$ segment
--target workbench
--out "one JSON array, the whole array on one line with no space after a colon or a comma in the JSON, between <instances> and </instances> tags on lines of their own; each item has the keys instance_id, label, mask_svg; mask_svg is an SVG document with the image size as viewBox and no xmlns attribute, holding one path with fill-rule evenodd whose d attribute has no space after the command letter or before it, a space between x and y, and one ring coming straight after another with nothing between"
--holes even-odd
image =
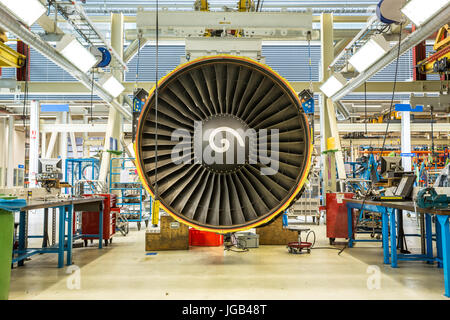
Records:
<instances>
[{"instance_id":1,"label":"workbench","mask_svg":"<svg viewBox=\"0 0 450 320\"><path fill-rule=\"evenodd\" d=\"M443 268L444 274L445 292L445 296L450 297L450 229L449 225L450 209L423 209L415 206L413 201L392 202L354 199L343 199L347 206L349 221L352 216L353 209L357 209L378 212L382 213L382 237L384 264L390 264L394 268L398 268L398 260L415 261L425 261L429 263L437 262L438 268ZM397 253L397 246L396 213L400 213L403 211L409 211L424 214L425 218L425 241L426 247L425 254L402 254ZM437 252L435 257L433 254L432 215L436 216L436 244ZM352 247L354 243L352 225L349 223L348 230L349 247ZM389 239L391 248L389 253Z\"/></svg>"},{"instance_id":2,"label":"workbench","mask_svg":"<svg viewBox=\"0 0 450 320\"><path fill-rule=\"evenodd\" d=\"M26 205L18 209L20 214L19 221L18 249L13 251L13 256L12 263L18 263L18 266L23 266L24 262L27 258L36 254L51 253L58 253L58 268L64 267L64 253L67 252L67 265L72 265L73 233L73 223L74 213L79 211L94 212L99 212L99 234L82 235L84 237L99 238L99 249L102 249L103 225L103 197L90 197L88 198L75 198L59 199L37 200L27 201ZM28 235L28 212L32 210L37 210L44 209L44 230L43 235ZM47 245L48 233L47 227L48 219L48 208L58 209L59 215L59 223L58 242L50 246ZM27 242L29 238L43 238L43 244L41 248L28 248ZM67 223L67 231L66 228L66 221Z\"/></svg>"}]
</instances>

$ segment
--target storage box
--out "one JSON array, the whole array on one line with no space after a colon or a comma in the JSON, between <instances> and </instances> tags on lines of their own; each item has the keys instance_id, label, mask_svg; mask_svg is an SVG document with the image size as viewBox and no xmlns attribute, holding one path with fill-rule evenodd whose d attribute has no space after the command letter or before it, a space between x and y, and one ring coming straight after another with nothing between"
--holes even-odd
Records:
<instances>
[{"instance_id":1,"label":"storage box","mask_svg":"<svg viewBox=\"0 0 450 320\"><path fill-rule=\"evenodd\" d=\"M336 238L348 238L348 216L346 204L343 200L345 198L350 199L355 195L352 193L326 193L326 218L327 236L330 240L330 243L333 243ZM352 215L353 217L353 231L355 230L356 222L356 215Z\"/></svg>"},{"instance_id":2,"label":"storage box","mask_svg":"<svg viewBox=\"0 0 450 320\"><path fill-rule=\"evenodd\" d=\"M243 247L250 248L258 248L259 246L259 236L260 235L249 232L239 232L235 234L238 241Z\"/></svg>"},{"instance_id":3,"label":"storage box","mask_svg":"<svg viewBox=\"0 0 450 320\"><path fill-rule=\"evenodd\" d=\"M86 194L82 196L88 197L97 196L104 197L103 204L103 240L105 240L105 245L107 245L106 240L110 240L116 232L116 227L117 211L112 209L116 207L117 199L116 201L117 196L114 194ZM99 230L99 212L83 212L81 221L82 225L82 234L98 234ZM98 237L91 237L87 238L83 237L86 243L88 239L98 239ZM75 224L75 218L74 221Z\"/></svg>"},{"instance_id":4,"label":"storage box","mask_svg":"<svg viewBox=\"0 0 450 320\"><path fill-rule=\"evenodd\" d=\"M171 216L161 215L160 220L160 227L159 232L150 232L154 230L146 231L145 246L146 251L167 250L185 250L189 249L189 230L188 226L179 222L174 220Z\"/></svg>"},{"instance_id":5,"label":"storage box","mask_svg":"<svg viewBox=\"0 0 450 320\"><path fill-rule=\"evenodd\" d=\"M290 242L298 241L298 232L283 227L282 217L278 217L269 224L263 227L256 228L256 232L259 236L259 241L261 245L286 245Z\"/></svg>"},{"instance_id":6,"label":"storage box","mask_svg":"<svg viewBox=\"0 0 450 320\"><path fill-rule=\"evenodd\" d=\"M189 231L189 245L192 246L221 246L223 243L223 235L218 234L211 232L203 231L192 228Z\"/></svg>"}]
</instances>

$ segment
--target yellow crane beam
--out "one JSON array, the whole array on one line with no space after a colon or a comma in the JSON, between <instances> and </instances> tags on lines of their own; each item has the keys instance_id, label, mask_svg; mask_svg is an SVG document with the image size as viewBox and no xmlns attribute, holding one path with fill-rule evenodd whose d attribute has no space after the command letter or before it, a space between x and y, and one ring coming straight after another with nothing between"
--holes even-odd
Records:
<instances>
[{"instance_id":1,"label":"yellow crane beam","mask_svg":"<svg viewBox=\"0 0 450 320\"><path fill-rule=\"evenodd\" d=\"M207 0L201 0L201 4L200 11L209 11L209 4Z\"/></svg>"},{"instance_id":2,"label":"yellow crane beam","mask_svg":"<svg viewBox=\"0 0 450 320\"><path fill-rule=\"evenodd\" d=\"M12 49L8 46L2 42L0 40L0 67L19 68L23 67L25 65L26 57L26 56L19 53Z\"/></svg>"},{"instance_id":3,"label":"yellow crane beam","mask_svg":"<svg viewBox=\"0 0 450 320\"><path fill-rule=\"evenodd\" d=\"M6 33L3 29L0 29L0 68L3 67L19 68L24 66L26 60L25 56L15 51L5 44L8 40Z\"/></svg>"},{"instance_id":4,"label":"yellow crane beam","mask_svg":"<svg viewBox=\"0 0 450 320\"><path fill-rule=\"evenodd\" d=\"M255 9L255 5L253 0L239 0L238 5L238 11L241 12L245 12L254 11Z\"/></svg>"},{"instance_id":5,"label":"yellow crane beam","mask_svg":"<svg viewBox=\"0 0 450 320\"><path fill-rule=\"evenodd\" d=\"M434 46L433 48L436 52L430 56L426 59L418 63L419 69L422 73L436 73L435 65L439 65L439 62L446 58L450 61L450 25L448 24L440 29L437 34Z\"/></svg>"}]
</instances>

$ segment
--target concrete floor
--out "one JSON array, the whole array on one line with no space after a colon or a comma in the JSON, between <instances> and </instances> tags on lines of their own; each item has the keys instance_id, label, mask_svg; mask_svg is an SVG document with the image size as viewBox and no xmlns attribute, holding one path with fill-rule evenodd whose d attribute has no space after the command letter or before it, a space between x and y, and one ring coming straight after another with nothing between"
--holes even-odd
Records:
<instances>
[{"instance_id":1,"label":"concrete floor","mask_svg":"<svg viewBox=\"0 0 450 320\"><path fill-rule=\"evenodd\" d=\"M146 255L144 248L145 231L132 230L126 238L120 235L115 237L112 245L100 250L95 247L95 242L91 247L74 249L74 264L81 269L72 275L65 269L56 269L56 255L51 254L35 256L22 267L12 270L10 299L444 299L443 270L423 262L399 262L399 268L395 269L383 264L381 244L357 244L357 248L347 249L338 257L338 250L324 249L312 250L311 254L293 255L287 253L285 246L262 246L245 253L225 252L222 247L193 247L185 251L165 251L152 255ZM324 225L313 227L318 237L317 246L329 247ZM408 239L409 249L418 243ZM372 271L379 269L379 277ZM76 288L78 282L81 288Z\"/></svg>"}]
</instances>

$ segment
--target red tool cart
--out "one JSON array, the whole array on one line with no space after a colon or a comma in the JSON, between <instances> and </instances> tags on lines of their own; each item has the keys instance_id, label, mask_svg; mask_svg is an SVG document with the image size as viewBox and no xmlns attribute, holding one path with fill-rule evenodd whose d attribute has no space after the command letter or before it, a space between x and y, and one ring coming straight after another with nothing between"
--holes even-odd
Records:
<instances>
[{"instance_id":1,"label":"red tool cart","mask_svg":"<svg viewBox=\"0 0 450 320\"><path fill-rule=\"evenodd\" d=\"M103 201L103 239L105 243L105 246L112 242L112 238L115 233L116 229L117 207L117 196L114 194L87 194L83 195L87 197L94 196L100 196L105 198ZM82 212L82 216L81 225L82 234L98 234L99 224L98 212ZM86 247L88 240L94 241L92 240L96 238L83 238Z\"/></svg>"},{"instance_id":2,"label":"red tool cart","mask_svg":"<svg viewBox=\"0 0 450 320\"><path fill-rule=\"evenodd\" d=\"M326 216L327 236L329 239L331 245L334 244L335 238L348 238L348 229L347 208L345 202L341 199L347 198L351 198L355 195L352 193L326 193ZM357 216L353 216L353 230L355 230Z\"/></svg>"}]
</instances>

